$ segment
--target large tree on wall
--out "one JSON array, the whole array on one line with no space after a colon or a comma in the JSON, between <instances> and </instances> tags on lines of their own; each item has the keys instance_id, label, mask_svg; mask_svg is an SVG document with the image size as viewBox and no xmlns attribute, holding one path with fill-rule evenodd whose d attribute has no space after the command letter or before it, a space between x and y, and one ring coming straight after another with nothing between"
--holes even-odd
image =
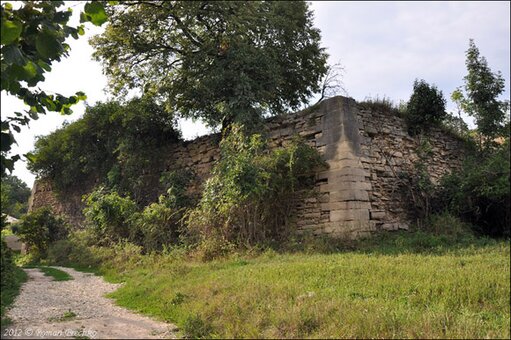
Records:
<instances>
[{"instance_id":1,"label":"large tree on wall","mask_svg":"<svg viewBox=\"0 0 511 340\"><path fill-rule=\"evenodd\" d=\"M103 34L91 40L96 49L95 57L102 62L114 93L121 93L134 88L157 96L164 101L169 112L175 112L186 118L203 118L210 126L227 125L234 121L251 124L267 112L278 113L288 108L294 109L308 100L313 93L320 90L319 82L326 72L327 53L320 46L320 33L312 24L312 13L305 2L282 2L260 1L241 2L221 1L121 1L118 5L108 7L110 23Z\"/></svg>"}]
</instances>

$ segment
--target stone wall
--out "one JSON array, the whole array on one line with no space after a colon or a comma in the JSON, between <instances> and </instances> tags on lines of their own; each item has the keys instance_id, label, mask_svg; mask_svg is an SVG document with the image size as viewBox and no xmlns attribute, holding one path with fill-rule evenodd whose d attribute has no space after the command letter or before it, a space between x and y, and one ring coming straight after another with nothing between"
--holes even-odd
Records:
<instances>
[{"instance_id":1,"label":"stone wall","mask_svg":"<svg viewBox=\"0 0 511 340\"><path fill-rule=\"evenodd\" d=\"M298 200L293 214L297 233L327 234L337 237L353 238L380 229L390 230L408 227L414 218L407 195L407 188L402 186L402 174L413 170L413 164L418 158L417 151L421 143L420 139L408 136L405 123L402 119L392 114L365 109L349 98L336 97L323 101L318 105L298 113L271 118L266 122L266 131L271 147L285 146L296 135L300 135L312 146L317 148L330 167L316 174L316 182L313 193ZM160 152L163 158L162 167L144 176L149 200L155 200L158 195L158 178L163 171L191 169L197 176L190 190L198 193L204 180L208 177L214 162L219 159L219 134L199 137L192 141L176 143L162 148ZM33 189L31 209L49 204L56 212L66 214L75 225L83 225L81 196L94 188L94 180L80 186L80 190L56 197L49 182L38 180ZM433 129L426 138L431 142L431 156L426 160L428 170L433 180L437 180L444 174L459 166L463 156L463 146L460 141L438 129Z\"/></svg>"}]
</instances>

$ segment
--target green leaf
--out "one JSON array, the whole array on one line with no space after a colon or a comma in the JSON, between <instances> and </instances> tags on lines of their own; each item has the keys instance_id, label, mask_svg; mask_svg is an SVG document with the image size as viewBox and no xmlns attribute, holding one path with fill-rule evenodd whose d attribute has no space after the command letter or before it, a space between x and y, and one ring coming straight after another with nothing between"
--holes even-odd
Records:
<instances>
[{"instance_id":1,"label":"green leaf","mask_svg":"<svg viewBox=\"0 0 511 340\"><path fill-rule=\"evenodd\" d=\"M23 27L24 26L20 23L15 21L4 20L4 18L2 18L1 29L1 44L4 45L10 44L16 40L21 34Z\"/></svg>"},{"instance_id":2,"label":"green leaf","mask_svg":"<svg viewBox=\"0 0 511 340\"><path fill-rule=\"evenodd\" d=\"M63 48L61 44L54 35L53 35L48 31L45 30L37 35L36 42L36 49L41 56L48 59L53 59L58 58L59 54L63 52Z\"/></svg>"},{"instance_id":3,"label":"green leaf","mask_svg":"<svg viewBox=\"0 0 511 340\"><path fill-rule=\"evenodd\" d=\"M26 65L23 68L25 72L25 78L23 79L27 80L32 78L36 76L38 72L37 73L36 63L35 65L32 61L28 61Z\"/></svg>"},{"instance_id":4,"label":"green leaf","mask_svg":"<svg viewBox=\"0 0 511 340\"><path fill-rule=\"evenodd\" d=\"M43 62L45 61L39 60L38 59L37 63L40 67L46 71L51 71L51 66L47 63Z\"/></svg>"},{"instance_id":5,"label":"green leaf","mask_svg":"<svg viewBox=\"0 0 511 340\"><path fill-rule=\"evenodd\" d=\"M105 11L102 3L95 1L93 1L89 3L85 3L84 10L86 18L96 26L100 26L108 20L108 17Z\"/></svg>"},{"instance_id":6,"label":"green leaf","mask_svg":"<svg viewBox=\"0 0 511 340\"><path fill-rule=\"evenodd\" d=\"M14 45L9 45L2 48L2 54L4 58L4 61L8 64L24 65L26 64L26 60L25 58L18 47Z\"/></svg>"},{"instance_id":7,"label":"green leaf","mask_svg":"<svg viewBox=\"0 0 511 340\"><path fill-rule=\"evenodd\" d=\"M30 152L29 152L25 154L24 155L24 156L28 161L32 163L33 162L37 159L36 158L34 154Z\"/></svg>"},{"instance_id":8,"label":"green leaf","mask_svg":"<svg viewBox=\"0 0 511 340\"><path fill-rule=\"evenodd\" d=\"M52 99L48 96L46 96L41 99L41 103L49 109L47 110L54 111L56 110L56 106Z\"/></svg>"},{"instance_id":9,"label":"green leaf","mask_svg":"<svg viewBox=\"0 0 511 340\"><path fill-rule=\"evenodd\" d=\"M11 149L11 145L15 142L13 137L11 133L10 132L6 133L7 132L1 132L1 149L0 149L2 152L6 152L10 150Z\"/></svg>"},{"instance_id":10,"label":"green leaf","mask_svg":"<svg viewBox=\"0 0 511 340\"><path fill-rule=\"evenodd\" d=\"M86 100L87 98L86 94L84 92L80 91L79 92L75 92L77 93L75 94L78 101L82 100Z\"/></svg>"}]
</instances>

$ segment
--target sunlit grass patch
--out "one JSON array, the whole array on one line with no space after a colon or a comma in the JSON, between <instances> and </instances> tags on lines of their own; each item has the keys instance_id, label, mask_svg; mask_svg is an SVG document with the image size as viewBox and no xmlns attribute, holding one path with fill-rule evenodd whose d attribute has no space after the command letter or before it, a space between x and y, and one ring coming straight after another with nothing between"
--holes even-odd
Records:
<instances>
[{"instance_id":1,"label":"sunlit grass patch","mask_svg":"<svg viewBox=\"0 0 511 340\"><path fill-rule=\"evenodd\" d=\"M509 244L504 242L476 242L475 245L427 252L415 252L409 247L405 252L391 251L389 244L379 248L323 254L287 253L281 254L273 253L243 258L239 256L208 262L170 259L164 256L152 256L150 261L140 257L138 266L118 270L126 284L111 295L121 305L178 324L183 331L183 335L193 337L264 337L268 338L311 337L443 337L454 338L509 337L510 293Z\"/></svg>"}]
</instances>

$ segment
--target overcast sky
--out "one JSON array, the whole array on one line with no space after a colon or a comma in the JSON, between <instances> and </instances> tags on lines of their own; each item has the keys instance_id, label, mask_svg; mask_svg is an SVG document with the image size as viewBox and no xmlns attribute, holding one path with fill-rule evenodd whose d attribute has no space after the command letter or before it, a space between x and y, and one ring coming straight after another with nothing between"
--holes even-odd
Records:
<instances>
[{"instance_id":1,"label":"overcast sky","mask_svg":"<svg viewBox=\"0 0 511 340\"><path fill-rule=\"evenodd\" d=\"M323 46L327 48L331 63L340 62L344 68L343 83L348 95L359 101L368 97L385 96L396 102L409 99L414 79L418 78L437 85L447 99L454 89L462 84L466 73L465 56L470 37L474 39L482 55L486 57L492 70L500 70L506 81L506 91L503 98L509 99L510 59L510 2L480 2L312 2L311 7L315 14L315 25L321 30ZM71 50L69 57L54 65L41 88L71 96L77 91L84 91L87 95L89 104L105 100L108 96L102 91L106 86L106 79L102 74L100 65L91 60L92 49L87 42L88 38L103 30L88 24L86 30L86 35L78 40L70 39ZM59 127L64 120L74 121L84 114L84 104L74 106L74 115L64 117L54 113L50 113L31 123L29 129L25 128L16 137L19 145L13 150L17 153L25 153L32 150L36 135L45 135ZM181 122L181 128L185 138L192 138L206 132L204 127L188 122ZM9 98L2 93L1 108L2 116L24 108L13 98ZM24 162L17 162L14 173L31 187L35 177L26 169ZM81 4L71 3L74 10L73 24L77 24ZM447 110L453 110L453 105L449 101Z\"/></svg>"}]
</instances>

